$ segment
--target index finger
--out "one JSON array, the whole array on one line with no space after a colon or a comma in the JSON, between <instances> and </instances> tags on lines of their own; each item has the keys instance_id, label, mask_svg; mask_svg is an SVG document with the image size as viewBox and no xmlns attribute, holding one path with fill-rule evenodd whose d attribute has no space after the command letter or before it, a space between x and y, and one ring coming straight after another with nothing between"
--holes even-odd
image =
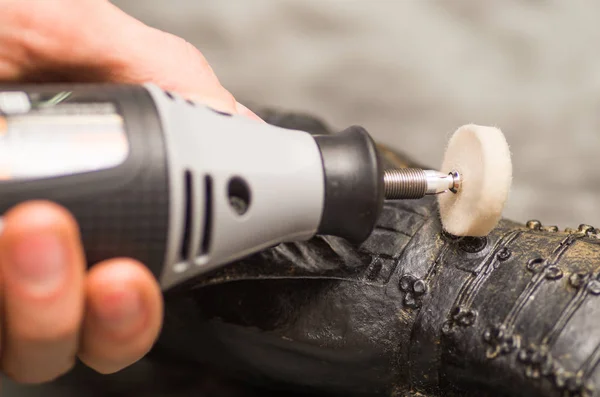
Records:
<instances>
[{"instance_id":1,"label":"index finger","mask_svg":"<svg viewBox=\"0 0 600 397\"><path fill-rule=\"evenodd\" d=\"M227 112L238 113L237 102L221 84L203 55L188 42L178 37L150 27L130 16L106 0L47 0L34 2L18 0L0 0L0 80L28 82L68 81L87 82L116 82L136 84L152 82L167 90L172 90L188 97L193 97Z\"/></svg>"}]
</instances>

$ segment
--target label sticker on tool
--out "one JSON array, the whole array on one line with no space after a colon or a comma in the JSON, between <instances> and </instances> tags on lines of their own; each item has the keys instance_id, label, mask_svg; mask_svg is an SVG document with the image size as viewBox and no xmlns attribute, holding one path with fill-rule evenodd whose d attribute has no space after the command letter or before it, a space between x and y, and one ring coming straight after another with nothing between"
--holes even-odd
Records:
<instances>
[{"instance_id":1,"label":"label sticker on tool","mask_svg":"<svg viewBox=\"0 0 600 397\"><path fill-rule=\"evenodd\" d=\"M5 114L18 114L27 113L31 108L31 104L28 95L24 92L18 92L0 92L0 111Z\"/></svg>"},{"instance_id":2,"label":"label sticker on tool","mask_svg":"<svg viewBox=\"0 0 600 397\"><path fill-rule=\"evenodd\" d=\"M109 102L89 102L71 101L71 92L60 92L53 95L33 95L22 92L0 92L0 180L17 180L54 177L108 169L122 164L130 153L123 119L115 105Z\"/></svg>"}]
</instances>

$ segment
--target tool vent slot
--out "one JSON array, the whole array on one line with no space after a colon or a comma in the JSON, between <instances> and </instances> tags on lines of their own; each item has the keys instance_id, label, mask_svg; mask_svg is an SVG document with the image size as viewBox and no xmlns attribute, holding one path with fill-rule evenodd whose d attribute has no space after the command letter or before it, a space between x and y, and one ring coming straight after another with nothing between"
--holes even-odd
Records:
<instances>
[{"instance_id":1,"label":"tool vent slot","mask_svg":"<svg viewBox=\"0 0 600 397\"><path fill-rule=\"evenodd\" d=\"M193 204L193 178L190 170L186 170L184 174L184 227L180 250L180 258L185 261L192 259L189 258L191 249L190 242L192 231L193 219L192 219L194 211Z\"/></svg>"},{"instance_id":2,"label":"tool vent slot","mask_svg":"<svg viewBox=\"0 0 600 397\"><path fill-rule=\"evenodd\" d=\"M206 175L204 179L205 189L205 194L204 221L202 237L200 249L200 255L207 255L210 250L211 239L212 235L213 213L213 181L211 175Z\"/></svg>"},{"instance_id":3,"label":"tool vent slot","mask_svg":"<svg viewBox=\"0 0 600 397\"><path fill-rule=\"evenodd\" d=\"M164 91L165 94L169 99L174 100L176 99L174 94L172 92L168 91Z\"/></svg>"}]
</instances>

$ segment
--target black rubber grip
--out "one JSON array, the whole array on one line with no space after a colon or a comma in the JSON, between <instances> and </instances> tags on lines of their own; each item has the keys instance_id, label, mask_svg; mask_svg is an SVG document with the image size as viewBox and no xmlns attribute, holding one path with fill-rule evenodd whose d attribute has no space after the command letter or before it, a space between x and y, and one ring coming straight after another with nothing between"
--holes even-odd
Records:
<instances>
[{"instance_id":1,"label":"black rubber grip","mask_svg":"<svg viewBox=\"0 0 600 397\"><path fill-rule=\"evenodd\" d=\"M315 139L321 152L325 179L325 192L324 209L317 234L332 235L344 238L353 243L358 244L363 242L371 233L381 212L384 200L383 167L375 143L364 128L357 126L352 126L338 134L330 135L316 135Z\"/></svg>"},{"instance_id":2,"label":"black rubber grip","mask_svg":"<svg viewBox=\"0 0 600 397\"><path fill-rule=\"evenodd\" d=\"M93 103L110 102L115 105L123 119L130 150L128 157L121 165L100 171L23 181L6 180L0 182L0 212L4 213L13 206L24 201L35 199L49 200L65 206L79 222L87 261L89 265L115 257L128 257L142 261L159 279L165 258L169 215L168 174L164 138L157 110L150 95L143 87L122 85L80 85L0 86L0 91L23 91L33 95L50 95L57 92L70 91L69 101L77 103Z\"/></svg>"}]
</instances>

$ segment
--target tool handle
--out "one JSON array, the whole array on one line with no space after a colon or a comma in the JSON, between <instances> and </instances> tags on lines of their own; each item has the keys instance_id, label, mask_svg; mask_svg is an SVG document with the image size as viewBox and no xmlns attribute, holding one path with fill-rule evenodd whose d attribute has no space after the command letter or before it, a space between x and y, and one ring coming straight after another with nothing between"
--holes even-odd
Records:
<instances>
[{"instance_id":1,"label":"tool handle","mask_svg":"<svg viewBox=\"0 0 600 397\"><path fill-rule=\"evenodd\" d=\"M30 200L49 200L65 206L78 220L88 265L118 256L134 258L146 264L159 279L165 258L169 211L168 175L164 139L159 118L150 95L142 87L106 85L38 85L34 86L0 86L0 212L3 213L18 203Z\"/></svg>"}]
</instances>

